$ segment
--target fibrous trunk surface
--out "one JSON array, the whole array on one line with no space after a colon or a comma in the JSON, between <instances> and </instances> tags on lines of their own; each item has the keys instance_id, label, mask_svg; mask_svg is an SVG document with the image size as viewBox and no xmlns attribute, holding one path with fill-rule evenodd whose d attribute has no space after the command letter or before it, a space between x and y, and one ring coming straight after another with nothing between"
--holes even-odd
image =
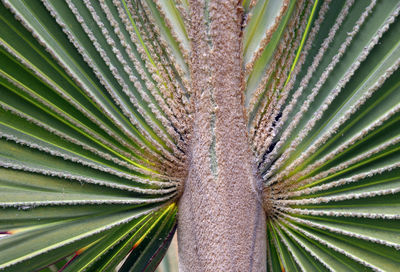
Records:
<instances>
[{"instance_id":1,"label":"fibrous trunk surface","mask_svg":"<svg viewBox=\"0 0 400 272\"><path fill-rule=\"evenodd\" d=\"M218 1L212 2L195 0L190 2L191 12L190 36L192 43L190 63L194 109L193 131L191 141L188 176L185 184L185 188L179 204L178 232L180 265L180 271L265 271L265 244L265 217L260 200L259 192L254 173L253 158L248 143L243 101L243 75L241 47L241 29L242 13L238 1Z\"/></svg>"}]
</instances>

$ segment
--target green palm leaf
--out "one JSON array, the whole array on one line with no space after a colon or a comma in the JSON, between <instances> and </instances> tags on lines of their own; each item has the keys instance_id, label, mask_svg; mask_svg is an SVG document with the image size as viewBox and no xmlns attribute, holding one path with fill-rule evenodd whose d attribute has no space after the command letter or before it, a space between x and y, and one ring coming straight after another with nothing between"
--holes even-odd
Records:
<instances>
[{"instance_id":1,"label":"green palm leaf","mask_svg":"<svg viewBox=\"0 0 400 272\"><path fill-rule=\"evenodd\" d=\"M177 227L177 203L187 176L195 98L192 92L190 69L192 60L190 32L192 1L64 0L2 0L0 6L0 207L0 271L154 271L165 254ZM240 4L243 9L242 46L244 106L247 117L248 135L262 189L262 201L267 218L266 231L266 271L398 271L400 256L400 151L400 41L399 1L316 0L312 1L244 1ZM217 172L215 146L215 120L209 120L213 139L209 151L213 175ZM204 0L204 24L207 30L217 15ZM213 37L206 33L208 46L212 47Z\"/></svg>"},{"instance_id":2,"label":"green palm leaf","mask_svg":"<svg viewBox=\"0 0 400 272\"><path fill-rule=\"evenodd\" d=\"M387 2L371 1L315 1L314 6L305 4L295 8L293 12L301 14L299 18L293 16L291 21L298 20L298 31L286 28L287 40L277 46L267 63L265 78L259 77L258 86L249 103L250 129L264 183L265 205L269 215L267 257L267 271L354 271L396 271L400 264L398 233L399 205L398 199L399 161L399 122L398 115L400 102L399 67L400 50L398 37L400 26L397 18L400 8L398 1ZM248 78L249 88L254 81L255 69ZM283 48L292 44L297 45L297 50Z\"/></svg>"},{"instance_id":3,"label":"green palm leaf","mask_svg":"<svg viewBox=\"0 0 400 272\"><path fill-rule=\"evenodd\" d=\"M172 201L176 196L179 183L183 143L172 111L180 105L165 96L167 85L183 80L177 69L184 75L184 67L175 67L161 58L172 58L172 54L161 56L153 50L166 50L160 45L151 44L152 40L136 31L146 23L143 16L141 22L127 20L145 12L125 2L113 4L109 1L42 1L4 1L1 7L1 133L1 187L0 202L3 209L1 216L1 230L8 235L1 240L0 267L8 271L35 271L63 259L51 267L67 271L99 270L112 271L129 254L122 268L154 270L167 248L175 229L176 206ZM168 73L175 70L168 82L164 80L163 73Z\"/></svg>"}]
</instances>

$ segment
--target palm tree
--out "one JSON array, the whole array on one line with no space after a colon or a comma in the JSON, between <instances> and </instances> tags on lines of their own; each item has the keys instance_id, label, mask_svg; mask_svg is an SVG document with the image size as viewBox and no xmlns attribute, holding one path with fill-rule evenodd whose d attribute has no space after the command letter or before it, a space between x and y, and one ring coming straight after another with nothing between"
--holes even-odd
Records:
<instances>
[{"instance_id":1,"label":"palm tree","mask_svg":"<svg viewBox=\"0 0 400 272\"><path fill-rule=\"evenodd\" d=\"M181 271L400 271L400 70L400 34L400 1L314 0L227 1L191 0L2 0L0 7L0 229L0 271L154 271L164 255L177 228Z\"/></svg>"}]
</instances>

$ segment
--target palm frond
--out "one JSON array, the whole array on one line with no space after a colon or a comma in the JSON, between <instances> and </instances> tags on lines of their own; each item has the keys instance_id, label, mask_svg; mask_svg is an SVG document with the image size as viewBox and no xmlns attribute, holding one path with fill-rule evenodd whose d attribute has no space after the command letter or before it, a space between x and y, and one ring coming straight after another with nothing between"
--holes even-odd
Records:
<instances>
[{"instance_id":1,"label":"palm frond","mask_svg":"<svg viewBox=\"0 0 400 272\"><path fill-rule=\"evenodd\" d=\"M396 1L388 2L347 1L333 1L297 2L293 10L293 14L278 44L268 52L270 56L262 73L255 79L254 69L249 74L247 81L249 127L260 175L264 183L264 204L269 220L267 231L269 239L267 257L268 271L366 271L396 271L400 265L399 221L399 124L400 89L399 80L400 50L398 37L400 4ZM290 27L292 20L297 27Z\"/></svg>"},{"instance_id":2,"label":"palm frond","mask_svg":"<svg viewBox=\"0 0 400 272\"><path fill-rule=\"evenodd\" d=\"M9 271L37 271L43 268L64 271L81 271L91 269L132 271L137 269L153 271L163 256L176 228L176 206L173 201L177 195L182 177L185 152L185 122L190 112L188 87L187 56L188 42L183 26L166 31L171 24L167 19L177 21L182 20L179 13L170 6L153 2L97 1L4 1L0 7L0 51L1 56L0 75L0 172L0 205L3 209L1 214L0 229L5 235L0 241L0 268Z\"/></svg>"},{"instance_id":3,"label":"palm frond","mask_svg":"<svg viewBox=\"0 0 400 272\"><path fill-rule=\"evenodd\" d=\"M154 271L168 248L176 229L177 201L187 174L187 156L191 138L194 94L191 89L191 38L187 30L190 23L191 1L133 0L34 0L1 0L0 5L0 208L0 271ZM399 1L314 0L283 0L269 1L243 0L243 49L244 100L249 140L254 154L258 178L262 183L263 204L267 219L267 271L397 271L400 264L400 151L400 37ZM204 1L205 29L210 21L210 1ZM215 146L210 151L210 161L215 160ZM211 133L214 138L212 114L210 114ZM212 50L212 38L207 45Z\"/></svg>"}]
</instances>

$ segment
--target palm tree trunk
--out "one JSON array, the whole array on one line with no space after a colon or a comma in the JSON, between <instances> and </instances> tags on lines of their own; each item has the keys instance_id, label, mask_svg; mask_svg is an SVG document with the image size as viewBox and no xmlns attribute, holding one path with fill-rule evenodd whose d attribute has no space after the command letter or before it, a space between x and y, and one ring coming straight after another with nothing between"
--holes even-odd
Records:
<instances>
[{"instance_id":1,"label":"palm tree trunk","mask_svg":"<svg viewBox=\"0 0 400 272\"><path fill-rule=\"evenodd\" d=\"M183 193L179 204L178 231L180 271L266 271L266 261L265 217L255 176L253 157L249 148L243 102L243 71L241 55L242 37L241 23L242 19L242 11L238 1L208 1L192 0L191 5L191 20L189 32L192 44L192 50L190 62L194 107L195 111L189 158L189 170Z\"/></svg>"}]
</instances>

